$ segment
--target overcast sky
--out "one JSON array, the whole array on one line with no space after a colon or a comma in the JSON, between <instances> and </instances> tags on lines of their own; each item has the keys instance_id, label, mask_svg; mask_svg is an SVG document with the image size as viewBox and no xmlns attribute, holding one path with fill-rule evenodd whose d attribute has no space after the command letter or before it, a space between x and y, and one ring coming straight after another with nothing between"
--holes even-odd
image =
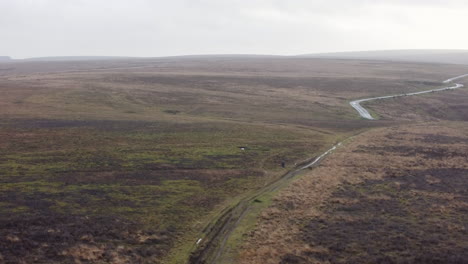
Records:
<instances>
[{"instance_id":1,"label":"overcast sky","mask_svg":"<svg viewBox=\"0 0 468 264\"><path fill-rule=\"evenodd\" d=\"M16 58L47 56L69 56L92 55L127 56L162 56L196 54L277 54L286 55L325 52L365 50L400 49L467 49L468 1L464 0L164 0L0 0L0 55L7 55Z\"/></svg>"}]
</instances>

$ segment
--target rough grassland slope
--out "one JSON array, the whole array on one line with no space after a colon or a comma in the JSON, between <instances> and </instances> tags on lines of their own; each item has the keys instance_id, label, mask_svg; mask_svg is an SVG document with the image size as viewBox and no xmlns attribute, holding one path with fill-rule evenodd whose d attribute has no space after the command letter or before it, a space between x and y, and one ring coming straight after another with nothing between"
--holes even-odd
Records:
<instances>
[{"instance_id":1,"label":"rough grassland slope","mask_svg":"<svg viewBox=\"0 0 468 264\"><path fill-rule=\"evenodd\" d=\"M437 123L373 130L355 138L314 170L292 184L275 199L272 206L261 215L255 230L248 234L240 256L242 263L465 263L468 259L467 227L468 219L468 128L465 124Z\"/></svg>"},{"instance_id":2,"label":"rough grassland slope","mask_svg":"<svg viewBox=\"0 0 468 264\"><path fill-rule=\"evenodd\" d=\"M199 233L218 212L241 197L276 179L299 162L312 158L341 138L374 127L389 125L395 121L368 122L360 119L348 103L350 99L392 93L423 90L440 86L440 81L451 76L468 72L466 66L331 60L265 58L261 59L231 58L191 59L168 58L162 59L73 62L13 62L0 64L0 262L15 263L133 263L184 262ZM286 161L286 169L280 168L281 161Z\"/></svg>"}]
</instances>

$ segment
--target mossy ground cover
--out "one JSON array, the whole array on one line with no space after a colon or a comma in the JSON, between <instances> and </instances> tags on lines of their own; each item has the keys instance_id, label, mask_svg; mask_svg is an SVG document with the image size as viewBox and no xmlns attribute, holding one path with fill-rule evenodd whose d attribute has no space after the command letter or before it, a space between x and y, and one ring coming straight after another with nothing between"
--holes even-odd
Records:
<instances>
[{"instance_id":1,"label":"mossy ground cover","mask_svg":"<svg viewBox=\"0 0 468 264\"><path fill-rule=\"evenodd\" d=\"M316 132L295 129L277 128L261 125L244 125L225 123L186 123L119 121L21 120L10 120L2 123L0 130L0 144L2 151L0 158L0 216L4 237L15 241L3 240L2 255L9 261L45 259L50 263L63 261L71 256L67 250L82 244L95 246L97 254L92 261L111 261L126 255L121 247L132 251L132 261L160 261L174 244L185 243L186 234L201 228L208 215L218 206L241 194L258 188L284 171L280 166L280 162L285 159L291 167L296 161L317 152L327 138ZM112 218L107 228L118 234L118 239L111 239L92 226L83 228L90 221L97 221L95 226L101 228L107 224L99 221ZM32 226L46 230L55 230L53 235L46 232L39 235L45 236L46 245L35 243L38 233L27 226ZM12 243L28 252L19 256L5 243ZM47 248L54 248L48 257L41 254ZM75 232L86 239L64 236ZM153 237L158 237L158 243L148 243ZM145 256L140 254L142 249L148 250ZM29 219L27 224L22 224L22 219ZM61 237L68 237L66 242Z\"/></svg>"},{"instance_id":2,"label":"mossy ground cover","mask_svg":"<svg viewBox=\"0 0 468 264\"><path fill-rule=\"evenodd\" d=\"M467 259L467 197L468 174L467 161L467 126L461 122L440 122L376 129L354 137L310 173L294 181L273 199L268 209L262 212L253 231L246 233L237 263L447 263L465 263Z\"/></svg>"},{"instance_id":3,"label":"mossy ground cover","mask_svg":"<svg viewBox=\"0 0 468 264\"><path fill-rule=\"evenodd\" d=\"M329 205L326 213L331 217L312 220L304 227L303 240L312 245L320 245L328 250L318 252L309 252L309 257L334 263L462 263L468 259L467 250L468 244L465 239L467 235L466 193L467 177L467 169L454 169L442 168L426 170L409 170L407 176L391 176L392 172L388 171L389 177L382 180L370 180L358 185L346 185L334 194L334 198L343 199L353 199L354 203ZM300 263L302 259L286 255L284 261L293 260Z\"/></svg>"},{"instance_id":4,"label":"mossy ground cover","mask_svg":"<svg viewBox=\"0 0 468 264\"><path fill-rule=\"evenodd\" d=\"M0 123L0 261L13 262L53 262L131 263L164 261L169 251L173 255L188 254L179 250L193 245L196 234L226 206L267 184L304 159L311 158L334 143L340 137L389 123L383 120L370 123L361 119L347 103L352 99L399 92L420 90L434 82L461 70L461 66L423 65L304 59L186 59L169 60L148 59L131 61L15 63L10 70L0 74ZM430 82L407 84L414 79ZM280 161L286 161L286 169L279 168Z\"/></svg>"}]
</instances>

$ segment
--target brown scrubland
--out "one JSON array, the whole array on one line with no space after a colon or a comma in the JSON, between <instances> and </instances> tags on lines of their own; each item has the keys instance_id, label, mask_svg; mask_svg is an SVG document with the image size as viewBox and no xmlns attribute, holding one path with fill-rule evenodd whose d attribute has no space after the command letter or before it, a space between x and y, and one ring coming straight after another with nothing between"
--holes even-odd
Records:
<instances>
[{"instance_id":1,"label":"brown scrubland","mask_svg":"<svg viewBox=\"0 0 468 264\"><path fill-rule=\"evenodd\" d=\"M466 90L368 104L381 119L374 121L362 120L349 105L350 99L430 89L442 86L441 80L468 72L468 66L374 61L295 58L247 58L218 57L200 58L137 59L69 62L7 62L0 65L0 263L185 263L201 231L225 209L242 198L275 181L298 164L311 160L337 142L357 134L319 167L301 177L272 201L272 207L261 213L256 229L243 236L241 248L237 245L231 249L243 263L313 262L355 262L350 252L406 260L410 258L393 252L369 254L359 242L374 239L369 233L354 233L373 219L374 207L366 206L373 201L388 201L388 210L401 200L407 201L394 212L415 211L409 216L402 215L398 221L410 221L412 234L402 228L400 234L410 234L407 252L414 252L414 257L425 257L419 245L444 245L438 252L435 246L428 246L436 259L451 253L463 259L462 226L457 219L463 219L464 195L460 190L466 170L466 108ZM416 225L425 212L435 209L424 203L409 207L418 196L429 201L435 198L438 210L446 210L424 225ZM449 241L441 231L438 238L417 236L432 228L440 228L455 236ZM385 233L395 217L390 215L376 231L379 236ZM442 175L456 179L457 187L450 193ZM372 250L391 247L393 239L376 245ZM399 182L403 198L391 191L395 182ZM416 122L433 122L429 125L403 126ZM340 240L334 232L348 234ZM342 227L340 218L351 221ZM354 219L363 224L353 227ZM404 178L406 171L415 177ZM453 203L444 203L451 196ZM284 160L286 168L279 166Z\"/></svg>"},{"instance_id":2,"label":"brown scrubland","mask_svg":"<svg viewBox=\"0 0 468 264\"><path fill-rule=\"evenodd\" d=\"M468 125L459 123L431 123L372 130L351 139L317 168L305 174L275 197L271 206L260 215L256 228L247 235L246 242L242 247L240 263L464 263L468 259L467 250L468 196L466 192L468 185Z\"/></svg>"}]
</instances>

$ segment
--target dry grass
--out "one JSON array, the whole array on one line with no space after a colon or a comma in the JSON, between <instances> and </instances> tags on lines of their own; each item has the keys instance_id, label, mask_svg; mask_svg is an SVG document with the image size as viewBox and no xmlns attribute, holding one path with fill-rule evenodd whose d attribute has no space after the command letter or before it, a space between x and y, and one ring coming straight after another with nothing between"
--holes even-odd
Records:
<instances>
[{"instance_id":1,"label":"dry grass","mask_svg":"<svg viewBox=\"0 0 468 264\"><path fill-rule=\"evenodd\" d=\"M3 75L0 79L2 118L34 118L140 120L175 120L184 122L211 118L253 122L285 123L299 125L316 126L313 122L324 121L332 122L359 119L353 109L349 107L348 101L355 98L414 91L437 87L441 80L468 71L467 67L461 66L337 60L301 59L248 59L221 58L217 59L192 59L140 60L101 62L41 62L0 64L9 70L0 71Z\"/></svg>"},{"instance_id":2,"label":"dry grass","mask_svg":"<svg viewBox=\"0 0 468 264\"><path fill-rule=\"evenodd\" d=\"M397 119L407 121L417 121L422 122L442 120L461 121L468 121L468 103L466 99L468 96L468 88L465 87L461 89L438 93L427 94L423 96L415 96L403 97L366 104L372 109L379 114L383 120ZM462 83L467 81L461 80Z\"/></svg>"},{"instance_id":3,"label":"dry grass","mask_svg":"<svg viewBox=\"0 0 468 264\"><path fill-rule=\"evenodd\" d=\"M456 233L465 229L458 220L467 218L466 211L468 205L466 193L459 192L467 187L468 183L466 176L468 169L468 129L465 125L453 124L449 127L445 127L441 124L423 125L374 130L357 137L326 160L316 169L299 179L277 196L272 206L261 215L255 229L247 235L241 254L240 263L361 263L374 263L385 260L389 263L412 262L417 260L436 261L441 260L447 263L454 259L466 261L467 242ZM407 248L396 248L392 239L393 229L383 229L380 225L372 226L375 221L405 229L411 227L415 230L399 232ZM418 243L422 243L431 237L430 229L437 230L438 237L434 243L418 249ZM446 178L447 172L457 179L460 190L451 188ZM424 224L415 225L413 221L428 220L426 213L428 209L435 213L428 217L432 220ZM363 230L355 224L363 222L365 226ZM394 202L400 205L392 209ZM374 203L381 206L372 207ZM383 219L382 214L389 216Z\"/></svg>"},{"instance_id":4,"label":"dry grass","mask_svg":"<svg viewBox=\"0 0 468 264\"><path fill-rule=\"evenodd\" d=\"M0 257L12 261L44 261L49 263L81 260L91 262L116 262L128 258L130 262L165 261L170 253L178 261L187 257L196 235L214 215L233 200L266 184L285 172L278 165L285 159L289 170L295 163L311 158L340 138L374 127L386 126L396 122L386 120L374 122L362 121L348 104L349 99L392 93L422 90L438 86L440 80L468 71L466 66L336 60L263 58L168 58L153 59L83 62L36 62L0 64L0 176L2 201L0 205ZM324 178L315 188L325 190L314 194L313 201L322 201L341 178ZM302 208L302 195L290 194L288 206ZM149 243L139 238L158 236ZM317 211L311 207L306 215L314 215ZM248 146L247 152L241 151L238 146ZM89 222L97 222L90 229ZM278 236L283 232L279 226Z\"/></svg>"}]
</instances>

